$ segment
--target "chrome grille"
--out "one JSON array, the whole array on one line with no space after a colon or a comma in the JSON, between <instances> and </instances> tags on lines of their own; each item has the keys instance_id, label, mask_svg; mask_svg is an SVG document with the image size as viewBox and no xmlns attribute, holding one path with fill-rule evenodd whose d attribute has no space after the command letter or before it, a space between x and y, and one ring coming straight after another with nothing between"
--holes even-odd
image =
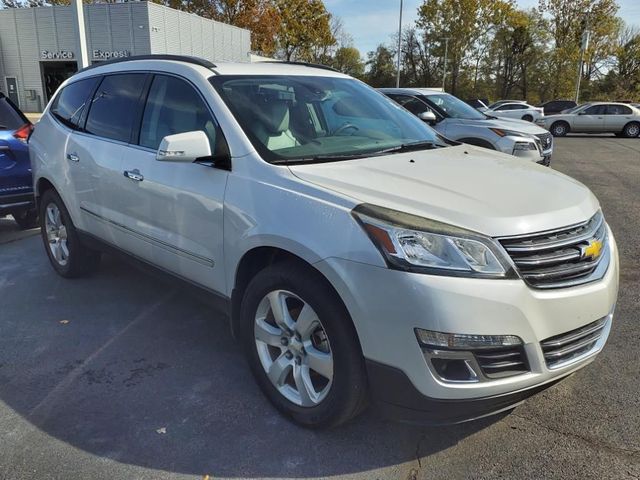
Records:
<instances>
[{"instance_id":1,"label":"chrome grille","mask_svg":"<svg viewBox=\"0 0 640 480\"><path fill-rule=\"evenodd\" d=\"M474 351L474 355L482 371L485 376L492 379L505 377L525 373L529 371L529 367L526 360L526 356L522 346L506 348L481 350Z\"/></svg>"},{"instance_id":2,"label":"chrome grille","mask_svg":"<svg viewBox=\"0 0 640 480\"><path fill-rule=\"evenodd\" d=\"M553 141L553 137L551 133L547 132L548 133L539 134L535 136L540 139L542 147L543 150L547 150L551 148L552 146Z\"/></svg>"},{"instance_id":3,"label":"chrome grille","mask_svg":"<svg viewBox=\"0 0 640 480\"><path fill-rule=\"evenodd\" d=\"M605 317L583 327L544 340L540 343L548 369L549 368L558 368L576 361L580 357L589 353L596 348L596 343L601 337L609 317Z\"/></svg>"},{"instance_id":4,"label":"chrome grille","mask_svg":"<svg viewBox=\"0 0 640 480\"><path fill-rule=\"evenodd\" d=\"M500 242L512 259L522 278L530 285L536 288L558 288L578 285L599 279L603 276L608 265L609 256L607 242L606 225L602 215L599 211L589 221L566 228L523 236L500 238ZM594 240L602 242L601 254L595 258L588 255L587 249Z\"/></svg>"}]
</instances>

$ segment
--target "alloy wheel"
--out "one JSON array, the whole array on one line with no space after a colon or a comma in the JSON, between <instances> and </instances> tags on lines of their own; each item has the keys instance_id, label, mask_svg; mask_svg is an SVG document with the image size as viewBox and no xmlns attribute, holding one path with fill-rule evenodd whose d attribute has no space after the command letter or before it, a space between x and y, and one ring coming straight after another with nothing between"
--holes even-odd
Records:
<instances>
[{"instance_id":1,"label":"alloy wheel","mask_svg":"<svg viewBox=\"0 0 640 480\"><path fill-rule=\"evenodd\" d=\"M269 379L278 392L294 404L303 407L313 407L319 404L325 399L331 388L334 373L333 356L326 332L318 316L311 306L295 294L285 290L275 290L264 296L257 308L254 324L254 338L260 362Z\"/></svg>"},{"instance_id":2,"label":"alloy wheel","mask_svg":"<svg viewBox=\"0 0 640 480\"><path fill-rule=\"evenodd\" d=\"M69 251L67 237L67 230L62 218L60 210L55 203L49 203L46 208L45 221L45 226L49 249L52 256L60 266L64 266L68 263L69 255Z\"/></svg>"}]
</instances>

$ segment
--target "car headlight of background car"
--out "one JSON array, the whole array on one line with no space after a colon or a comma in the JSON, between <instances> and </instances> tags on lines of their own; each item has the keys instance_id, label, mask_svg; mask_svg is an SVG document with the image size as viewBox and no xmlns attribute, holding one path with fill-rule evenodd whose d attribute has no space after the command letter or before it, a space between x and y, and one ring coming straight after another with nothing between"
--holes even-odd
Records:
<instances>
[{"instance_id":1,"label":"car headlight of background car","mask_svg":"<svg viewBox=\"0 0 640 480\"><path fill-rule=\"evenodd\" d=\"M384 257L390 268L414 272L441 275L489 278L516 278L515 272L508 258L494 240L480 234L446 224L382 207L362 203L352 211L354 216Z\"/></svg>"}]
</instances>

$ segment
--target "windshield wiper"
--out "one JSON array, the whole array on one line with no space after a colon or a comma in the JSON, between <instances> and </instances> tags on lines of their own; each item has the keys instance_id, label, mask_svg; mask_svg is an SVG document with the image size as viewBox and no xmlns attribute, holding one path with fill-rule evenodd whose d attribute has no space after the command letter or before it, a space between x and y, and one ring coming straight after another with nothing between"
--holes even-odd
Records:
<instances>
[{"instance_id":1,"label":"windshield wiper","mask_svg":"<svg viewBox=\"0 0 640 480\"><path fill-rule=\"evenodd\" d=\"M446 146L432 141L417 141L403 144L376 152L377 153L400 153L419 150L426 150L438 148L442 148Z\"/></svg>"},{"instance_id":2,"label":"windshield wiper","mask_svg":"<svg viewBox=\"0 0 640 480\"><path fill-rule=\"evenodd\" d=\"M349 154L337 155L331 155L329 154L298 158L286 159L285 158L273 160L269 163L280 165L308 163L318 163L339 161L363 158L379 154L379 152L370 152L368 153Z\"/></svg>"}]
</instances>

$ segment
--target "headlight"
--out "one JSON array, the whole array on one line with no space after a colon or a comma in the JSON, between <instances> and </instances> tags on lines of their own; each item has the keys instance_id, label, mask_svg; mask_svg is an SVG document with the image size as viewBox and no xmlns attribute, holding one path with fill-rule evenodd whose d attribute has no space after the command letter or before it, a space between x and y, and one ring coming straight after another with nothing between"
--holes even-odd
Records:
<instances>
[{"instance_id":1,"label":"headlight","mask_svg":"<svg viewBox=\"0 0 640 480\"><path fill-rule=\"evenodd\" d=\"M516 151L520 151L537 150L536 144L533 142L523 142L517 141L519 142L515 142L513 149L514 153Z\"/></svg>"},{"instance_id":2,"label":"headlight","mask_svg":"<svg viewBox=\"0 0 640 480\"><path fill-rule=\"evenodd\" d=\"M491 238L477 233L420 217L368 204L361 204L352 211L354 216L386 259L388 265L392 268L409 271L454 276L469 276L491 278L517 278L508 258Z\"/></svg>"},{"instance_id":3,"label":"headlight","mask_svg":"<svg viewBox=\"0 0 640 480\"><path fill-rule=\"evenodd\" d=\"M501 129L499 128L488 128L497 135L501 137L510 136L533 138L531 135L521 132Z\"/></svg>"}]
</instances>

